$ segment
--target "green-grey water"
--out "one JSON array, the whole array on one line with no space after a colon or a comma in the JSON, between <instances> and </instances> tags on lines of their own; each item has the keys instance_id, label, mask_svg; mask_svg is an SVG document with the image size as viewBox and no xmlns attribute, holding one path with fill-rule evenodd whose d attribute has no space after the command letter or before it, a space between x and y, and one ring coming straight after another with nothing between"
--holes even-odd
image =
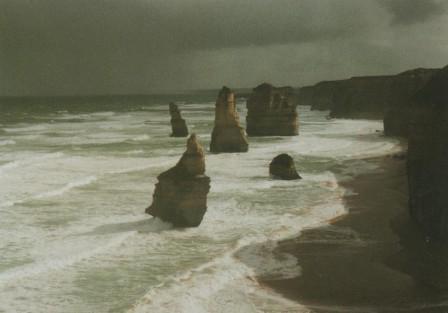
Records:
<instances>
[{"instance_id":1,"label":"green-grey water","mask_svg":"<svg viewBox=\"0 0 448 313\"><path fill-rule=\"evenodd\" d=\"M114 102L97 103L95 99L78 103L73 98L69 103L59 100L1 104L0 131L0 287L0 312L194 312L279 312L289 309L300 312L301 306L259 287L253 275L284 277L301 275L295 258L286 254L280 258L271 253L278 240L296 235L305 227L316 225L346 212L341 198L346 190L339 186L336 176L348 178L356 173L369 170L362 158L389 153L397 148L397 142L380 136L375 130L383 128L378 121L326 120L326 112L313 112L300 107L300 136L251 138L248 154L206 154L207 173L212 179L207 212L199 228L175 230L168 224L144 214L144 210L150 203L157 175L175 164L185 148L185 138L169 138L170 130L167 98L128 101L125 97ZM208 148L214 117L214 102L208 95L171 96L177 101L191 131L197 133L202 144ZM278 153L289 153L295 158L297 167L304 179L300 181L275 181L268 177L268 163ZM240 248L249 246L260 243L246 258L252 259L250 268L233 255ZM239 98L238 107L243 125L245 115L244 100ZM345 164L347 159L352 161L349 169Z\"/></svg>"}]
</instances>

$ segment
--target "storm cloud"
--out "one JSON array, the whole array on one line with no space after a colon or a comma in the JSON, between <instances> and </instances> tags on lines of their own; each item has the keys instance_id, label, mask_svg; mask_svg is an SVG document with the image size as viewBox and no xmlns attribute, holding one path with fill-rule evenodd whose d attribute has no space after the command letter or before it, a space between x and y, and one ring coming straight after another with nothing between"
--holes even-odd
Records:
<instances>
[{"instance_id":1,"label":"storm cloud","mask_svg":"<svg viewBox=\"0 0 448 313\"><path fill-rule=\"evenodd\" d=\"M0 95L102 94L148 93L195 88L214 88L225 84L236 87L249 87L264 81L295 86L325 79L341 78L353 75L394 72L417 66L441 66L446 62L447 40L442 36L447 30L445 5L438 1L426 0L409 1L393 0L226 0L0 0Z\"/></svg>"},{"instance_id":2,"label":"storm cloud","mask_svg":"<svg viewBox=\"0 0 448 313\"><path fill-rule=\"evenodd\" d=\"M442 0L415 0L411 1L407 0L385 0L380 2L392 13L393 17L392 22L396 24L404 24L404 25L424 22L432 18L442 15L446 12L447 6L446 1Z\"/></svg>"}]
</instances>

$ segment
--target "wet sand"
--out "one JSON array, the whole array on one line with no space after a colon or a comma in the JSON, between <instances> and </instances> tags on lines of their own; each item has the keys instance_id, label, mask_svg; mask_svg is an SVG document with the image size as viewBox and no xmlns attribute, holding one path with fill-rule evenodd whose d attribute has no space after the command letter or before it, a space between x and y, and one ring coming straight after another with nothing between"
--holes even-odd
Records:
<instances>
[{"instance_id":1,"label":"wet sand","mask_svg":"<svg viewBox=\"0 0 448 313\"><path fill-rule=\"evenodd\" d=\"M448 254L444 246L427 241L409 219L407 212L407 192L406 161L389 157L371 160L379 165L380 169L373 174L360 175L350 182L340 182L352 192L346 195L344 199L349 210L348 214L334 221L330 225L304 231L300 237L279 243L276 253L290 253L296 257L302 270L301 276L292 279L260 278L260 283L287 297L307 306L313 312L448 312Z\"/></svg>"}]
</instances>

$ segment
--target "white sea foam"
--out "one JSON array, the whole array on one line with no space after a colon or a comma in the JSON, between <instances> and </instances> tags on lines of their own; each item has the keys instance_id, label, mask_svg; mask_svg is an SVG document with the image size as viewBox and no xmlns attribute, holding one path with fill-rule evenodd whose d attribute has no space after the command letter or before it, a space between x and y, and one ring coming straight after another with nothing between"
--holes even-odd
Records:
<instances>
[{"instance_id":1,"label":"white sea foam","mask_svg":"<svg viewBox=\"0 0 448 313\"><path fill-rule=\"evenodd\" d=\"M59 188L52 190L29 196L27 198L11 200L0 202L0 208L8 207L27 202L27 201L43 199L53 197L60 196L69 191L75 188L84 186L92 183L98 179L94 176L87 176L89 177L82 178L69 183Z\"/></svg>"},{"instance_id":2,"label":"white sea foam","mask_svg":"<svg viewBox=\"0 0 448 313\"><path fill-rule=\"evenodd\" d=\"M93 256L108 250L119 245L135 233L136 232L128 232L116 236L110 240L95 247L90 249L85 249L76 254L69 253L74 249L70 244L70 242L65 242L66 246L59 246L59 251L52 251L47 258L35 261L35 262L5 271L0 273L0 285L7 283L13 280L15 281L27 277L51 271L57 271L65 268L83 260L93 257Z\"/></svg>"},{"instance_id":3,"label":"white sea foam","mask_svg":"<svg viewBox=\"0 0 448 313\"><path fill-rule=\"evenodd\" d=\"M16 141L12 140L0 140L0 146L11 145L15 145L16 143Z\"/></svg>"},{"instance_id":4,"label":"white sea foam","mask_svg":"<svg viewBox=\"0 0 448 313\"><path fill-rule=\"evenodd\" d=\"M241 260L250 267L257 277L265 279L269 278L272 279L290 279L301 275L301 267L299 266L297 258L290 254L286 253L274 253L274 251L277 247L277 241L269 240L260 244L255 244L245 247L236 253L236 257Z\"/></svg>"},{"instance_id":5,"label":"white sea foam","mask_svg":"<svg viewBox=\"0 0 448 313\"><path fill-rule=\"evenodd\" d=\"M316 175L308 174L309 181L319 183L328 182L334 197L311 207L302 215L283 213L283 216L274 207L271 214L265 207L262 216L242 209L238 202L229 198L224 202L217 203L210 201L209 210L200 228L196 232L206 234L216 240L221 240L242 228L247 230L245 236L238 240L237 244L223 255L184 273L149 291L129 312L257 312L261 309L274 308L292 308L297 312L307 312L304 308L265 290L256 283L256 277L278 277L289 278L300 275L300 266L292 255L280 255L272 253L276 246L276 241L297 235L303 228L319 225L346 212L342 200L344 189L339 186L333 173L328 172ZM254 187L262 192L276 186L290 186L301 183L269 180L257 182L237 181L261 169L258 164L255 168L246 167L231 184L228 177L215 183L212 187L212 192L220 191L230 195L242 187L246 194ZM270 301L268 305L265 300L268 293ZM212 159L211 163L222 161ZM181 237L184 233L178 233Z\"/></svg>"},{"instance_id":6,"label":"white sea foam","mask_svg":"<svg viewBox=\"0 0 448 313\"><path fill-rule=\"evenodd\" d=\"M133 167L129 167L121 169L108 171L107 174L122 174L140 171L156 167L159 168L167 167L167 169L170 165L174 165L176 159L171 157L167 157L160 161L149 164Z\"/></svg>"},{"instance_id":7,"label":"white sea foam","mask_svg":"<svg viewBox=\"0 0 448 313\"><path fill-rule=\"evenodd\" d=\"M64 155L63 153L58 152L22 158L16 161L9 162L0 166L0 183L4 192L0 196L0 207L7 207L33 200L46 198L60 196L77 188L88 185L98 180L106 178L111 175L121 174L134 172L161 166L169 166L169 163L172 158L166 158L157 162L148 163L145 159L139 158L90 158ZM131 163L134 166L124 166ZM59 171L60 167L64 170Z\"/></svg>"},{"instance_id":8,"label":"white sea foam","mask_svg":"<svg viewBox=\"0 0 448 313\"><path fill-rule=\"evenodd\" d=\"M269 238L264 234L244 237L238 241L234 247L221 256L184 273L180 274L163 284L153 288L128 311L128 313L159 312L181 313L190 312L260 312L260 308L267 307L264 297L268 294L271 302L268 306L273 307L288 307L293 308L299 312L308 312L301 305L293 303L261 287L256 281L256 277L266 277L289 278L300 275L300 268L295 257L288 254L280 255L272 253L276 247L276 240L283 239L295 235L304 228L319 225L332 218L342 214L346 211L340 198L338 203L334 201L314 207L310 210L310 214L301 219L296 216L286 216L282 219L276 221L281 227L269 234Z\"/></svg>"},{"instance_id":9,"label":"white sea foam","mask_svg":"<svg viewBox=\"0 0 448 313\"><path fill-rule=\"evenodd\" d=\"M150 136L145 134L146 135L144 135L137 136L131 139L134 141L145 141L150 139L151 138Z\"/></svg>"},{"instance_id":10,"label":"white sea foam","mask_svg":"<svg viewBox=\"0 0 448 313\"><path fill-rule=\"evenodd\" d=\"M35 164L42 161L49 160L62 157L64 153L58 152L54 152L56 153L50 153L38 154L34 156L28 157L13 161L8 162L2 165L0 165L0 175L5 172L9 170L23 166L26 166L31 164Z\"/></svg>"},{"instance_id":11,"label":"white sea foam","mask_svg":"<svg viewBox=\"0 0 448 313\"><path fill-rule=\"evenodd\" d=\"M107 117L111 117L115 115L116 115L116 113L111 111L106 111L104 112L97 112L88 114L88 116L94 116Z\"/></svg>"},{"instance_id":12,"label":"white sea foam","mask_svg":"<svg viewBox=\"0 0 448 313\"><path fill-rule=\"evenodd\" d=\"M126 154L131 155L136 155L143 154L144 152L144 150L140 149L135 149L137 150L133 150L126 152Z\"/></svg>"},{"instance_id":13,"label":"white sea foam","mask_svg":"<svg viewBox=\"0 0 448 313\"><path fill-rule=\"evenodd\" d=\"M20 163L17 161L11 161L13 162L9 162L4 164L0 166L0 174L5 171L9 169L12 169L18 166L19 166Z\"/></svg>"},{"instance_id":14,"label":"white sea foam","mask_svg":"<svg viewBox=\"0 0 448 313\"><path fill-rule=\"evenodd\" d=\"M97 180L97 176L87 176L89 177L82 178L78 180L68 183L62 187L51 191L45 192L34 197L36 199L41 199L50 197L59 196L71 190L71 189L87 185Z\"/></svg>"},{"instance_id":15,"label":"white sea foam","mask_svg":"<svg viewBox=\"0 0 448 313\"><path fill-rule=\"evenodd\" d=\"M64 155L41 154L42 159L30 159L30 153L17 150L17 157L6 155L0 168L1 202L11 204L30 200L51 198L52 206L38 201L0 211L0 227L12 227L14 236L1 236L5 259L14 263L17 259L30 260L0 273L1 300L0 311L26 311L31 306L36 313L52 311L76 313L122 311L125 303L136 302L129 312L185 313L220 312L309 312L299 304L290 301L257 284L256 277L294 278L301 273L300 262L293 256L276 252L277 241L296 236L304 229L324 224L329 220L346 212L342 198L347 191L338 184L341 175L349 177L370 169L362 157L385 154L397 148L396 141L377 136L378 122L326 121L322 112L304 112L300 137L251 138L249 153L236 154L206 154L207 173L212 179L207 212L199 228L171 231L171 226L143 215L144 208L149 204L157 175L175 164L184 150L186 142L168 137L166 104L154 108L145 106L145 112L81 114L79 123L61 123L18 126L12 129L24 138L32 133L36 143L42 142L43 147L60 147ZM291 153L304 180L287 182L270 179L267 171L270 160L279 153ZM184 114L196 125L195 130L204 146L208 146L214 103L185 105ZM68 138L44 136L48 132L62 133L71 132L70 145L90 144L94 149L66 150ZM339 167L338 177L328 169L328 164ZM146 286L148 293L141 299L141 286ZM140 142L146 144L143 151L135 146ZM355 244L364 243L353 235ZM350 160L350 166L344 169L345 160ZM64 118L74 118L73 114L65 114ZM146 125L142 122L150 119L152 124ZM135 130L142 127L141 136ZM144 158L136 156L147 152Z\"/></svg>"},{"instance_id":16,"label":"white sea foam","mask_svg":"<svg viewBox=\"0 0 448 313\"><path fill-rule=\"evenodd\" d=\"M27 124L20 127L12 127L4 128L5 131L11 133L19 133L34 132L38 132L47 129L49 124L43 124L29 125Z\"/></svg>"}]
</instances>

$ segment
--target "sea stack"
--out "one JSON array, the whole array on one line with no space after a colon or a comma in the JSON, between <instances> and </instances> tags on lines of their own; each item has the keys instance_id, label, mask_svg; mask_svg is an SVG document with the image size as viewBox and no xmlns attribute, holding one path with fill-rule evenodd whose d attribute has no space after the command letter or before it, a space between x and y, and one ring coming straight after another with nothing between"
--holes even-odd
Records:
<instances>
[{"instance_id":1,"label":"sea stack","mask_svg":"<svg viewBox=\"0 0 448 313\"><path fill-rule=\"evenodd\" d=\"M293 158L287 154L280 154L273 159L269 166L269 173L274 179L291 180L301 179L300 175L297 172L295 167Z\"/></svg>"},{"instance_id":2,"label":"sea stack","mask_svg":"<svg viewBox=\"0 0 448 313\"><path fill-rule=\"evenodd\" d=\"M247 102L247 107L248 111L246 120L247 124L246 132L250 136L293 136L298 135L298 115L296 111L296 106L293 88L289 87L285 87L277 88L269 84L265 83L253 89L253 91Z\"/></svg>"},{"instance_id":3,"label":"sea stack","mask_svg":"<svg viewBox=\"0 0 448 313\"><path fill-rule=\"evenodd\" d=\"M200 225L207 208L207 195L210 189L210 178L205 175L205 160L203 148L197 141L196 135L192 134L187 142L187 149L176 166L164 172L158 176L158 181L153 196L153 202L151 206L146 209L146 213L171 223L176 227L195 227Z\"/></svg>"},{"instance_id":4,"label":"sea stack","mask_svg":"<svg viewBox=\"0 0 448 313\"><path fill-rule=\"evenodd\" d=\"M407 164L408 171L409 197L410 212L412 217L421 227L428 237L448 241L448 138L448 66L435 74L430 80L415 96L414 103L409 108L412 117L410 122Z\"/></svg>"},{"instance_id":5,"label":"sea stack","mask_svg":"<svg viewBox=\"0 0 448 313\"><path fill-rule=\"evenodd\" d=\"M215 153L228 152L248 152L248 142L243 128L240 126L238 113L236 109L235 97L233 92L228 87L223 87L219 93L215 107L215 123L211 138L210 151Z\"/></svg>"},{"instance_id":6,"label":"sea stack","mask_svg":"<svg viewBox=\"0 0 448 313\"><path fill-rule=\"evenodd\" d=\"M172 132L171 137L187 137L188 135L188 129L185 121L181 116L180 110L179 110L177 105L174 103L170 103L169 106L169 110L171 118L171 120Z\"/></svg>"}]
</instances>

